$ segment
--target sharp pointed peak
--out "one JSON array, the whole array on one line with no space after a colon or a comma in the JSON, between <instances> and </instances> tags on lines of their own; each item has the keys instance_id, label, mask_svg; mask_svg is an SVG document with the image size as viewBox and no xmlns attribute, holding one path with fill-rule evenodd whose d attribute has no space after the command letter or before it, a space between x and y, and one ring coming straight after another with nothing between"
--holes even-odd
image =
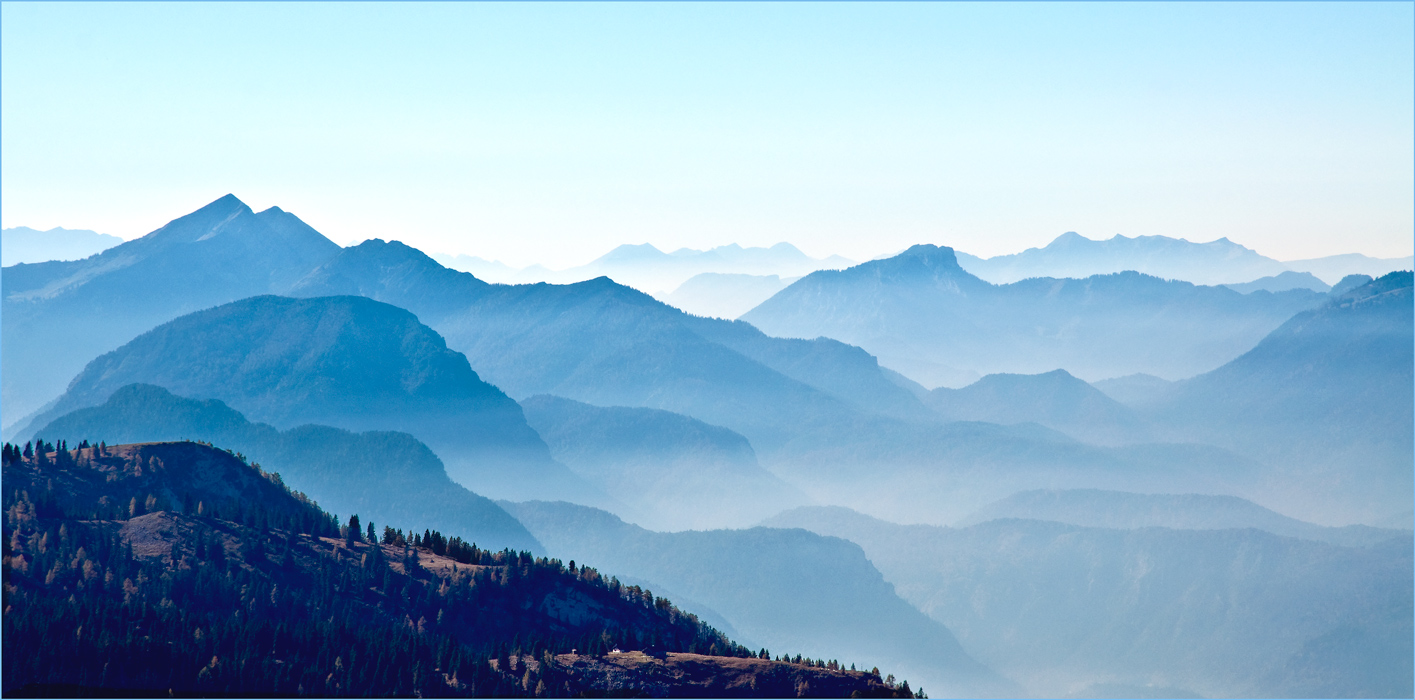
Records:
<instances>
[{"instance_id":1,"label":"sharp pointed peak","mask_svg":"<svg viewBox=\"0 0 1415 700\"><path fill-rule=\"evenodd\" d=\"M1067 231L1053 239L1046 247L1092 243L1096 242L1074 231Z\"/></svg>"},{"instance_id":2,"label":"sharp pointed peak","mask_svg":"<svg viewBox=\"0 0 1415 700\"><path fill-rule=\"evenodd\" d=\"M204 206L202 209L220 208L234 208L239 207L250 208L245 203L233 194L229 193Z\"/></svg>"}]
</instances>

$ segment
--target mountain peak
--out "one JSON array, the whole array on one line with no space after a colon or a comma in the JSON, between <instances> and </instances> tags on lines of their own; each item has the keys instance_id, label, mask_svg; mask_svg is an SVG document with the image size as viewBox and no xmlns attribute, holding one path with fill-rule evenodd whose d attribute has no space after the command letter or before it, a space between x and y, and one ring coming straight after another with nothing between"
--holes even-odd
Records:
<instances>
[{"instance_id":1,"label":"mountain peak","mask_svg":"<svg viewBox=\"0 0 1415 700\"><path fill-rule=\"evenodd\" d=\"M192 213L213 212L221 211L231 213L244 209L249 210L248 206L233 194L228 193L205 206Z\"/></svg>"},{"instance_id":2,"label":"mountain peak","mask_svg":"<svg viewBox=\"0 0 1415 700\"><path fill-rule=\"evenodd\" d=\"M1073 231L1069 231L1060 235L1046 246L1047 248L1058 247L1064 247L1074 245L1082 245L1095 242ZM1124 238L1117 234L1116 238Z\"/></svg>"},{"instance_id":3,"label":"mountain peak","mask_svg":"<svg viewBox=\"0 0 1415 700\"><path fill-rule=\"evenodd\" d=\"M628 262L635 262L647 260L657 260L668 256L650 243L642 244L623 244L615 248L593 262L599 263Z\"/></svg>"},{"instance_id":4,"label":"mountain peak","mask_svg":"<svg viewBox=\"0 0 1415 700\"><path fill-rule=\"evenodd\" d=\"M945 246L939 246L932 244L916 244L905 250L895 259L912 258L921 260L931 267L959 268L956 255L952 248Z\"/></svg>"}]
</instances>

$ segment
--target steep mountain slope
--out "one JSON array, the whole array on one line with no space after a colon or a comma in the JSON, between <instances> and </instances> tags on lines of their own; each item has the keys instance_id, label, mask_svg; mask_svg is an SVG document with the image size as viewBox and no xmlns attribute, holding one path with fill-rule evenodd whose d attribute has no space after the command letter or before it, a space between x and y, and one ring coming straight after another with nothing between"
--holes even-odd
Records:
<instances>
[{"instance_id":1,"label":"steep mountain slope","mask_svg":"<svg viewBox=\"0 0 1415 700\"><path fill-rule=\"evenodd\" d=\"M58 227L43 231L22 226L0 230L0 264L8 266L24 263L30 264L43 262L76 260L85 258L122 243L122 238L87 230L66 229Z\"/></svg>"},{"instance_id":2,"label":"steep mountain slope","mask_svg":"<svg viewBox=\"0 0 1415 700\"><path fill-rule=\"evenodd\" d=\"M1283 263L1293 270L1310 272L1324 281L1333 284L1343 277L1355 274L1377 277L1397 271L1411 269L1415 262L1415 257L1409 256L1394 258L1376 258L1353 253L1309 259L1288 261Z\"/></svg>"},{"instance_id":3,"label":"steep mountain slope","mask_svg":"<svg viewBox=\"0 0 1415 700\"><path fill-rule=\"evenodd\" d=\"M328 515L225 451L193 443L129 445L20 455L7 443L4 448L4 691L7 696L324 695L528 697L636 694L750 696L807 695L909 697L909 690L870 673L762 659L664 600L589 569L513 551L489 552L434 532L425 537L386 530L382 542L365 540L353 519L345 535ZM610 653L616 647L650 652Z\"/></svg>"},{"instance_id":4,"label":"steep mountain slope","mask_svg":"<svg viewBox=\"0 0 1415 700\"><path fill-rule=\"evenodd\" d=\"M1005 284L1032 277L1077 278L1128 271L1134 271L1162 278L1182 280L1197 284L1219 284L1236 283L1279 274L1294 268L1223 238L1206 243L1198 243L1162 236L1115 236L1107 240L1091 240L1073 232L1066 232L1044 247L1028 249L1020 253L983 259L960 254L960 263L971 273L996 284Z\"/></svg>"},{"instance_id":5,"label":"steep mountain slope","mask_svg":"<svg viewBox=\"0 0 1415 700\"><path fill-rule=\"evenodd\" d=\"M706 250L682 249L669 253L661 251L650 244L622 245L586 265L553 272L537 266L520 271L504 281L522 283L547 282L561 284L585 281L602 276L608 277L621 284L652 294L661 295L677 288L690 278L705 273L760 275L799 276L816 270L842 268L853 262L835 255L822 260L811 258L790 244L782 242L768 248L747 247L731 244Z\"/></svg>"},{"instance_id":6,"label":"steep mountain slope","mask_svg":"<svg viewBox=\"0 0 1415 700\"><path fill-rule=\"evenodd\" d=\"M783 289L796 278L783 278L777 275L759 275L716 273L701 273L690 278L667 294L657 295L660 300L683 311L697 315L729 319L735 319Z\"/></svg>"},{"instance_id":7,"label":"steep mountain slope","mask_svg":"<svg viewBox=\"0 0 1415 700\"><path fill-rule=\"evenodd\" d=\"M280 291L338 252L339 247L292 215L274 207L258 214L229 194L142 237L82 260L6 267L0 280L3 309L2 323L4 424L8 427L63 392L67 382L92 359L123 344L146 330L184 314L249 296Z\"/></svg>"},{"instance_id":8,"label":"steep mountain slope","mask_svg":"<svg viewBox=\"0 0 1415 700\"><path fill-rule=\"evenodd\" d=\"M1140 409L1158 404L1177 383L1151 375L1138 373L1125 376L1091 382L1092 386L1116 401L1133 409Z\"/></svg>"},{"instance_id":9,"label":"steep mountain slope","mask_svg":"<svg viewBox=\"0 0 1415 700\"><path fill-rule=\"evenodd\" d=\"M554 396L540 395L521 401L528 422L548 444L553 457L631 509L617 514L654 530L703 529L749 525L784 508L807 503L804 495L761 467L748 440L737 433L678 414L654 409L617 407L604 408Z\"/></svg>"},{"instance_id":10,"label":"steep mountain slope","mask_svg":"<svg viewBox=\"0 0 1415 700\"><path fill-rule=\"evenodd\" d=\"M1415 350L1411 272L1392 273L1337 297L1320 308L1298 314L1242 356L1213 371L1178 384L1149 414L1172 429L1174 437L1216 444L1257 458L1280 468L1272 487L1292 501L1282 509L1319 522L1367 522L1411 510L1413 444L1411 426L1415 421Z\"/></svg>"},{"instance_id":11,"label":"steep mountain slope","mask_svg":"<svg viewBox=\"0 0 1415 700\"><path fill-rule=\"evenodd\" d=\"M1032 693L1049 696L1091 692L1102 683L1177 689L1210 697L1409 697L1412 692L1412 567L1410 534L1372 547L1350 548L1278 536L1258 530L1103 529L1029 520L995 520L962 529L896 525L838 508L805 508L768 520L770 526L803 528L857 542L904 597L944 624L980 659L1025 684Z\"/></svg>"},{"instance_id":12,"label":"steep mountain slope","mask_svg":"<svg viewBox=\"0 0 1415 700\"><path fill-rule=\"evenodd\" d=\"M631 289L602 278L571 285L488 285L467 274L445 269L426 256L400 243L374 240L346 249L295 287L296 295L358 294L409 309L447 338L449 346L466 354L486 379L515 397L548 393L598 405L641 406L678 412L746 434L759 452L774 450L791 438L803 421L856 421L864 409L924 417L929 412L908 392L887 379L869 354L828 339L790 342L769 338L747 324L692 317Z\"/></svg>"},{"instance_id":13,"label":"steep mountain slope","mask_svg":"<svg viewBox=\"0 0 1415 700\"><path fill-rule=\"evenodd\" d=\"M1279 274L1260 278L1249 282L1223 285L1245 294L1258 291L1279 292L1294 289L1307 289L1324 293L1331 291L1331 287L1310 273L1302 272L1287 271Z\"/></svg>"},{"instance_id":14,"label":"steep mountain slope","mask_svg":"<svg viewBox=\"0 0 1415 700\"><path fill-rule=\"evenodd\" d=\"M1107 396L1096 388L1062 370L1035 375L993 374L961 389L938 388L931 392L925 403L949 420L964 420L1011 424L1032 421L1094 444L1120 444L1146 441L1149 436L1149 429L1135 412Z\"/></svg>"},{"instance_id":15,"label":"steep mountain slope","mask_svg":"<svg viewBox=\"0 0 1415 700\"><path fill-rule=\"evenodd\" d=\"M1371 275L1357 274L1351 274L1343 277L1337 282L1333 286L1329 292L1333 297L1339 296L1370 282L1374 279Z\"/></svg>"},{"instance_id":16,"label":"steep mountain slope","mask_svg":"<svg viewBox=\"0 0 1415 700\"><path fill-rule=\"evenodd\" d=\"M1036 427L1007 428L976 423L945 424L862 349L829 339L797 340L771 338L747 323L693 317L604 278L572 285L492 285L440 266L422 253L396 242L371 241L346 249L295 287L298 295L360 294L409 309L447 338L449 346L466 354L483 377L517 398L547 393L595 405L652 408L679 413L745 435L765 467L820 502L847 502L882 514L903 507L916 519L949 522L987 503L1024 488L1144 488L1136 482L1151 479L1167 491L1232 491L1234 481L1247 478L1247 465L1229 455L1187 447L1155 447L1118 452L1077 445L1054 432Z\"/></svg>"},{"instance_id":17,"label":"steep mountain slope","mask_svg":"<svg viewBox=\"0 0 1415 700\"><path fill-rule=\"evenodd\" d=\"M1201 287L1130 272L1075 279L1036 278L1003 285L986 283L960 267L951 249L919 244L893 258L868 262L844 271L823 271L808 275L741 317L769 334L784 337L826 336L859 346L880 358L881 363L927 386L940 386L939 380L966 369L982 373L1040 373L1060 367L1081 378L1098 379L1142 372L1175 379L1210 370L1246 351L1293 314L1321 303L1326 296L1307 290L1246 296L1224 287Z\"/></svg>"},{"instance_id":18,"label":"steep mountain slope","mask_svg":"<svg viewBox=\"0 0 1415 700\"><path fill-rule=\"evenodd\" d=\"M587 498L597 492L551 459L543 442L525 422L520 407L495 387L483 382L461 354L448 349L442 338L405 310L362 297L288 298L262 295L184 316L158 327L90 363L72 382L68 391L34 424L36 428L69 411L103 403L117 388L134 383L155 384L183 396L219 399L255 420L286 429L309 422L354 430L396 430L412 434L442 456L453 479L484 494Z\"/></svg>"},{"instance_id":19,"label":"steep mountain slope","mask_svg":"<svg viewBox=\"0 0 1415 700\"><path fill-rule=\"evenodd\" d=\"M1244 499L1232 496L1192 494L1144 494L1090 489L1086 490L1037 490L1020 492L994 503L959 521L958 526L968 526L1003 518L1052 521L1087 527L1130 529L1149 527L1201 530L1254 528L1281 535L1345 546L1367 546L1407 536L1408 532L1357 525L1342 527L1325 527L1287 517Z\"/></svg>"},{"instance_id":20,"label":"steep mountain slope","mask_svg":"<svg viewBox=\"0 0 1415 700\"><path fill-rule=\"evenodd\" d=\"M310 496L329 512L337 514L360 514L366 522L393 524L417 530L432 529L481 543L485 547L542 552L541 546L521 524L493 502L449 480L441 461L424 445L406 433L380 432L355 433L325 426L304 425L282 432L266 424L250 423L243 415L217 400L200 401L176 396L158 386L134 384L119 388L103 405L80 409L60 417L36 432L36 437L49 441L131 443L191 439L219 445L238 451L271 472L278 473L289 486Z\"/></svg>"},{"instance_id":21,"label":"steep mountain slope","mask_svg":"<svg viewBox=\"0 0 1415 700\"><path fill-rule=\"evenodd\" d=\"M707 605L728 619L745 638L770 648L791 647L812 655L826 653L861 660L867 665L887 662L937 695L1009 694L1017 691L965 654L949 631L900 600L856 545L798 530L755 529L655 533L627 524L604 511L561 503L504 503L553 553L654 582Z\"/></svg>"}]
</instances>

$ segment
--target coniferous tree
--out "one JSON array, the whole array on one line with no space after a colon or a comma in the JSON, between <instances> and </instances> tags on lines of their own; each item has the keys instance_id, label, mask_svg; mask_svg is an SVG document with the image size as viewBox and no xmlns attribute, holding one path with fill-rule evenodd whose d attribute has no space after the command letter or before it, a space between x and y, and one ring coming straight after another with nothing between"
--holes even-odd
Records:
<instances>
[{"instance_id":1,"label":"coniferous tree","mask_svg":"<svg viewBox=\"0 0 1415 700\"><path fill-rule=\"evenodd\" d=\"M362 530L359 515L355 514L350 516L347 527L346 536L346 543L352 548L353 544L361 540Z\"/></svg>"}]
</instances>

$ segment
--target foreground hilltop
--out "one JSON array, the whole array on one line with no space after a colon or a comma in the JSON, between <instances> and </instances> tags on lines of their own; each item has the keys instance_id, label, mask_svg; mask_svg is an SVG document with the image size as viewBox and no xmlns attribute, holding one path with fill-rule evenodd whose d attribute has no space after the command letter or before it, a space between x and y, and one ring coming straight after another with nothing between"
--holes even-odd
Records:
<instances>
[{"instance_id":1,"label":"foreground hilltop","mask_svg":"<svg viewBox=\"0 0 1415 700\"><path fill-rule=\"evenodd\" d=\"M489 552L434 532L364 531L355 515L344 528L310 501L237 456L205 444L188 443L4 446L4 691L5 696L124 694L466 696L757 696L804 695L900 697L912 692L872 672L841 670L839 664L800 659L773 661L768 651L751 652L653 593L583 567L512 551Z\"/></svg>"}]
</instances>

